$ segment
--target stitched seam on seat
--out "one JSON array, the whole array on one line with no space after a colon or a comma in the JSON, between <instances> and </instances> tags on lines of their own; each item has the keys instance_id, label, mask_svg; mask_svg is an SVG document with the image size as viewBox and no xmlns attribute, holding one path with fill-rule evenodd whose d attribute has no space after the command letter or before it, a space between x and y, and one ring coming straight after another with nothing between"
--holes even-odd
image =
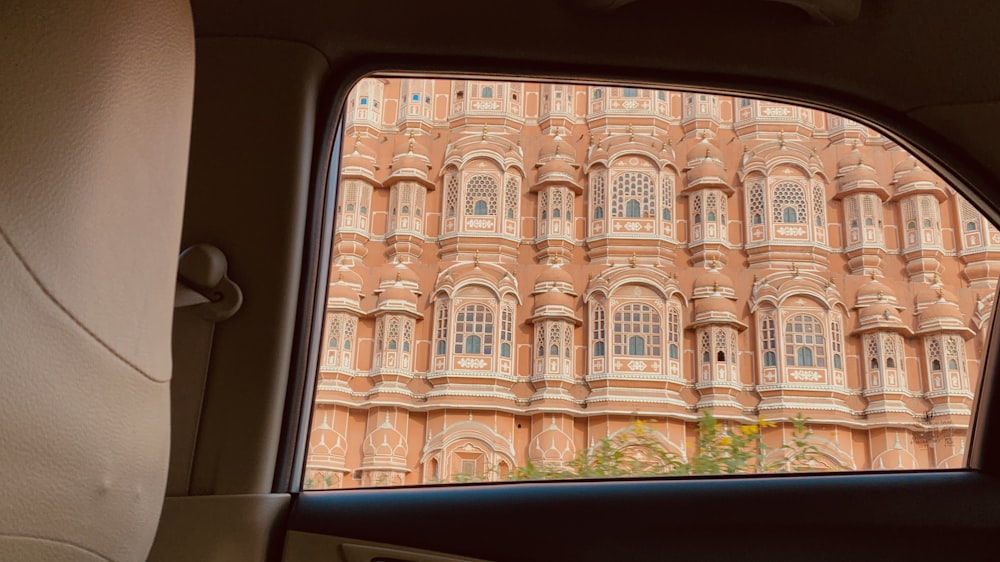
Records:
<instances>
[{"instance_id":1,"label":"stitched seam on seat","mask_svg":"<svg viewBox=\"0 0 1000 562\"><path fill-rule=\"evenodd\" d=\"M111 558L88 548L66 540L56 539L26 535L8 534L0 534L0 539L9 538L57 544L63 546L67 546L85 552L98 558L104 560L111 562Z\"/></svg>"},{"instance_id":2,"label":"stitched seam on seat","mask_svg":"<svg viewBox=\"0 0 1000 562\"><path fill-rule=\"evenodd\" d=\"M144 377L155 383L168 383L169 381L160 381L146 373L138 366L116 350L81 321L65 306L55 297L31 268L0 225L0 236L35 283L46 296L69 318L86 333L118 359Z\"/></svg>"}]
</instances>

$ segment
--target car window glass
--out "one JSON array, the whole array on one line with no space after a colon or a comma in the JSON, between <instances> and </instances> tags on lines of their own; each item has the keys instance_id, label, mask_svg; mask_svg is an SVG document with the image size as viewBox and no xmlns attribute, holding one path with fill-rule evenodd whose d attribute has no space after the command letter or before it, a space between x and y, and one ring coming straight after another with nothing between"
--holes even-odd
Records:
<instances>
[{"instance_id":1,"label":"car window glass","mask_svg":"<svg viewBox=\"0 0 1000 562\"><path fill-rule=\"evenodd\" d=\"M736 96L628 87L418 78L366 78L348 96L336 197L335 229L314 406L303 488L312 489L588 477L960 468L966 466L969 422L980 380L1000 263L1000 232L964 197L890 138L847 118L804 107Z\"/></svg>"}]
</instances>

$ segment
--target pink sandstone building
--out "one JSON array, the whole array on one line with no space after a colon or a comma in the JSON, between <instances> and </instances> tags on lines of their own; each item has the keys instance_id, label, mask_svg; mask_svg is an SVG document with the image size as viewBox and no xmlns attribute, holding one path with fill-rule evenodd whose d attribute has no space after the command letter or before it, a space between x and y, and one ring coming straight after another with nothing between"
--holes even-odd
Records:
<instances>
[{"instance_id":1,"label":"pink sandstone building","mask_svg":"<svg viewBox=\"0 0 1000 562\"><path fill-rule=\"evenodd\" d=\"M526 462L563 464L587 447L641 419L666 450L689 457L700 410L730 423L772 420L764 440L775 446L788 439L792 416L808 417L822 466L845 470L952 468L964 465L967 434L1000 270L1000 234L972 205L890 139L846 118L781 103L717 95L621 87L430 79L364 79L349 96L336 206L334 245L305 487L331 488L440 482L462 473L497 479Z\"/></svg>"}]
</instances>

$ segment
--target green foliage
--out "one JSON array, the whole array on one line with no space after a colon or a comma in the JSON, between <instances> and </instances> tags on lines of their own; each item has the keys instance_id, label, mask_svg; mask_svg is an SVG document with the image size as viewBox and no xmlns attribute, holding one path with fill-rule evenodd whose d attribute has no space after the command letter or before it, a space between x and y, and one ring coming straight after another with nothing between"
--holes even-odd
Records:
<instances>
[{"instance_id":1,"label":"green foliage","mask_svg":"<svg viewBox=\"0 0 1000 562\"><path fill-rule=\"evenodd\" d=\"M542 480L588 478L767 473L820 470L816 462L820 451L808 441L812 434L807 424L807 419L799 415L791 420L791 439L776 447L768 445L763 437L764 430L777 427L775 423L763 420L756 423L735 425L720 423L709 411L703 411L699 419L696 442L688 444L690 454L687 460L668 450L642 420L636 421L625 431L598 441L564 465L536 464L529 460L526 465L513 469L506 477L510 480ZM455 482L475 482L489 479L487 475L457 474L451 480Z\"/></svg>"}]
</instances>

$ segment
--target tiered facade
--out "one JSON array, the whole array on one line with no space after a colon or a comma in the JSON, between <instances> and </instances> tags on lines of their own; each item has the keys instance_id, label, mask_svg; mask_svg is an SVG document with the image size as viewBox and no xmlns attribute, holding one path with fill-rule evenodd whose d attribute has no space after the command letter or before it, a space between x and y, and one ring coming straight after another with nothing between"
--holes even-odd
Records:
<instances>
[{"instance_id":1,"label":"tiered facade","mask_svg":"<svg viewBox=\"0 0 1000 562\"><path fill-rule=\"evenodd\" d=\"M698 412L706 408L724 422L775 421L764 440L775 447L789 437L789 419L799 414L809 418L822 465L849 470L961 467L1000 266L1000 233L948 185L890 140L845 118L780 103L713 95L617 87L425 79L365 79L349 96L323 348L306 475L307 487L326 488L429 483L463 474L495 479L526 463L565 463L597 439L620 432L639 418L668 451L690 456Z\"/></svg>"}]
</instances>

